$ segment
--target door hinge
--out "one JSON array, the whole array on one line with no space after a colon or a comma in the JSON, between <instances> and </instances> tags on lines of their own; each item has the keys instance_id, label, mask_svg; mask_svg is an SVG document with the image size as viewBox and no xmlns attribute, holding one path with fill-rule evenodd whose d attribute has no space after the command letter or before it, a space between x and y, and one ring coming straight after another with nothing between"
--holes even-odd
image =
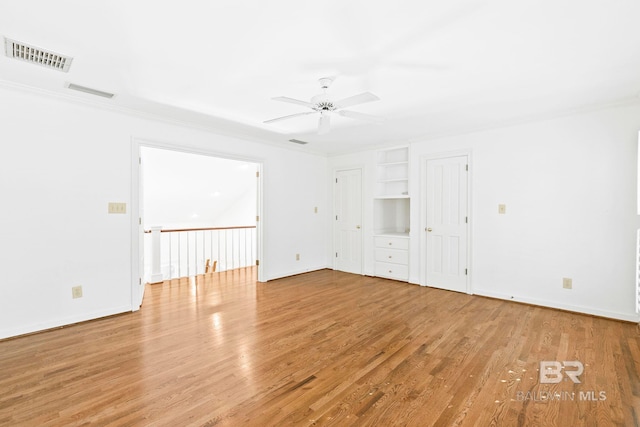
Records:
<instances>
[{"instance_id":1,"label":"door hinge","mask_svg":"<svg viewBox=\"0 0 640 427\"><path fill-rule=\"evenodd\" d=\"M338 178L337 179L336 177L335 182L338 183Z\"/></svg>"},{"instance_id":2,"label":"door hinge","mask_svg":"<svg viewBox=\"0 0 640 427\"><path fill-rule=\"evenodd\" d=\"M256 171L256 176L258 179L260 175L259 171Z\"/></svg>"},{"instance_id":3,"label":"door hinge","mask_svg":"<svg viewBox=\"0 0 640 427\"><path fill-rule=\"evenodd\" d=\"M256 216L256 222L259 222L260 218L259 216Z\"/></svg>"},{"instance_id":4,"label":"door hinge","mask_svg":"<svg viewBox=\"0 0 640 427\"><path fill-rule=\"evenodd\" d=\"M259 266L260 265L260 261L258 260L256 260L256 266Z\"/></svg>"},{"instance_id":5,"label":"door hinge","mask_svg":"<svg viewBox=\"0 0 640 427\"><path fill-rule=\"evenodd\" d=\"M465 223L468 223L468 217L465 217Z\"/></svg>"},{"instance_id":6,"label":"door hinge","mask_svg":"<svg viewBox=\"0 0 640 427\"><path fill-rule=\"evenodd\" d=\"M335 219L336 217L336 222L338 220L338 216L336 215Z\"/></svg>"},{"instance_id":7,"label":"door hinge","mask_svg":"<svg viewBox=\"0 0 640 427\"><path fill-rule=\"evenodd\" d=\"M338 256L338 252L337 251L335 255L337 259Z\"/></svg>"},{"instance_id":8,"label":"door hinge","mask_svg":"<svg viewBox=\"0 0 640 427\"><path fill-rule=\"evenodd\" d=\"M139 164L143 163L142 162L142 160L140 156L139 158Z\"/></svg>"},{"instance_id":9,"label":"door hinge","mask_svg":"<svg viewBox=\"0 0 640 427\"><path fill-rule=\"evenodd\" d=\"M468 269L465 268L465 275L468 275Z\"/></svg>"},{"instance_id":10,"label":"door hinge","mask_svg":"<svg viewBox=\"0 0 640 427\"><path fill-rule=\"evenodd\" d=\"M466 166L465 169L467 172L469 169L469 165L468 164L464 165Z\"/></svg>"},{"instance_id":11,"label":"door hinge","mask_svg":"<svg viewBox=\"0 0 640 427\"><path fill-rule=\"evenodd\" d=\"M142 280L143 279L139 278L139 285L142 285Z\"/></svg>"},{"instance_id":12,"label":"door hinge","mask_svg":"<svg viewBox=\"0 0 640 427\"><path fill-rule=\"evenodd\" d=\"M140 216L139 218L139 225L143 224L142 223L142 220Z\"/></svg>"}]
</instances>

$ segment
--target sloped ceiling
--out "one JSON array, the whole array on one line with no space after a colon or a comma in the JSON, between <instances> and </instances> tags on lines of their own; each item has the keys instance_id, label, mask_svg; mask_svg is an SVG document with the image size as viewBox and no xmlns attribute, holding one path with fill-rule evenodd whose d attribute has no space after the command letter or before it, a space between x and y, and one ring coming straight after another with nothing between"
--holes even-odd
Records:
<instances>
[{"instance_id":1,"label":"sloped ceiling","mask_svg":"<svg viewBox=\"0 0 640 427\"><path fill-rule=\"evenodd\" d=\"M144 185L144 224L147 229L153 226L161 226L165 229L177 228L226 227L255 225L257 209L257 184L256 177L257 165L241 161L154 148L142 147L142 178Z\"/></svg>"},{"instance_id":2,"label":"sloped ceiling","mask_svg":"<svg viewBox=\"0 0 640 427\"><path fill-rule=\"evenodd\" d=\"M332 154L497 126L612 104L636 102L640 91L640 3L636 0L506 0L398 1L325 0L321 2L294 0L255 1L221 0L149 1L12 0L0 2L0 35L74 57L68 74L1 56L0 79L6 84L25 85L110 106L205 126L226 133L272 143L289 144L291 137L310 142L303 149ZM306 100L321 92L317 79L328 76L336 77L328 93L336 100L369 90L381 99L349 109L385 118L381 123L364 122L334 115L330 133L317 135L317 114L266 124L264 120L305 111L303 106L274 101L272 97L283 96ZM69 82L117 94L109 101L65 88Z\"/></svg>"}]
</instances>

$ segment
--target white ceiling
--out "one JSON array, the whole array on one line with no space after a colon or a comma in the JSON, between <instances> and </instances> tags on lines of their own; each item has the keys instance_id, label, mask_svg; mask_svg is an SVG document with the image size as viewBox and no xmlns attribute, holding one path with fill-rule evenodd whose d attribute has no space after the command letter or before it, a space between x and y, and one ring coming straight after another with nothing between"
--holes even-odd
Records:
<instances>
[{"instance_id":1,"label":"white ceiling","mask_svg":"<svg viewBox=\"0 0 640 427\"><path fill-rule=\"evenodd\" d=\"M394 1L330 0L315 2L300 0L197 0L169 1L7 0L0 2L0 35L74 57L70 72L64 73L0 56L0 80L135 110L214 128L221 132L269 142L285 142L292 138L310 142L304 149L330 154L492 127L611 104L637 101L640 90L640 2L636 0L398 0ZM384 123L363 122L333 115L330 134L317 135L317 114L264 125L264 120L305 111L306 107L270 100L278 95L307 100L320 92L318 79L327 76L337 77L328 92L336 100L369 90L382 99L348 109L384 117ZM105 100L66 89L67 81L117 94L112 100Z\"/></svg>"}]
</instances>

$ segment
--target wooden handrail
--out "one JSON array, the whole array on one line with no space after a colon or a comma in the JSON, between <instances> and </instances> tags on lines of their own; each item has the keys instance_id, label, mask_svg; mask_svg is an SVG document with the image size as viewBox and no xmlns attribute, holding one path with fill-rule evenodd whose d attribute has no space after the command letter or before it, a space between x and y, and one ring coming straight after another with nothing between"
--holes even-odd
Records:
<instances>
[{"instance_id":1,"label":"wooden handrail","mask_svg":"<svg viewBox=\"0 0 640 427\"><path fill-rule=\"evenodd\" d=\"M241 229L245 229L256 228L255 224L254 226L244 226L222 227L199 228L179 229L161 229L160 232L175 232L196 231L214 231L218 230ZM151 230L145 230L144 233L151 233Z\"/></svg>"}]
</instances>

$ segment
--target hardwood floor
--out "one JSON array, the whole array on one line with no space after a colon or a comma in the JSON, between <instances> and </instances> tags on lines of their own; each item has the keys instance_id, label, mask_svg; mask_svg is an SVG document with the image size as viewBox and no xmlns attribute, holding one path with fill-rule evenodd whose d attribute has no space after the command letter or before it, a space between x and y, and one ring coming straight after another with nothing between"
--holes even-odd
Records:
<instances>
[{"instance_id":1,"label":"hardwood floor","mask_svg":"<svg viewBox=\"0 0 640 427\"><path fill-rule=\"evenodd\" d=\"M143 310L0 342L0 426L287 426L636 426L640 425L640 332L638 325L378 279L325 270L259 284L252 268L147 286ZM540 361L580 361L585 367L576 384L565 371L561 383L540 383ZM560 378L555 373L544 378Z\"/></svg>"}]
</instances>

